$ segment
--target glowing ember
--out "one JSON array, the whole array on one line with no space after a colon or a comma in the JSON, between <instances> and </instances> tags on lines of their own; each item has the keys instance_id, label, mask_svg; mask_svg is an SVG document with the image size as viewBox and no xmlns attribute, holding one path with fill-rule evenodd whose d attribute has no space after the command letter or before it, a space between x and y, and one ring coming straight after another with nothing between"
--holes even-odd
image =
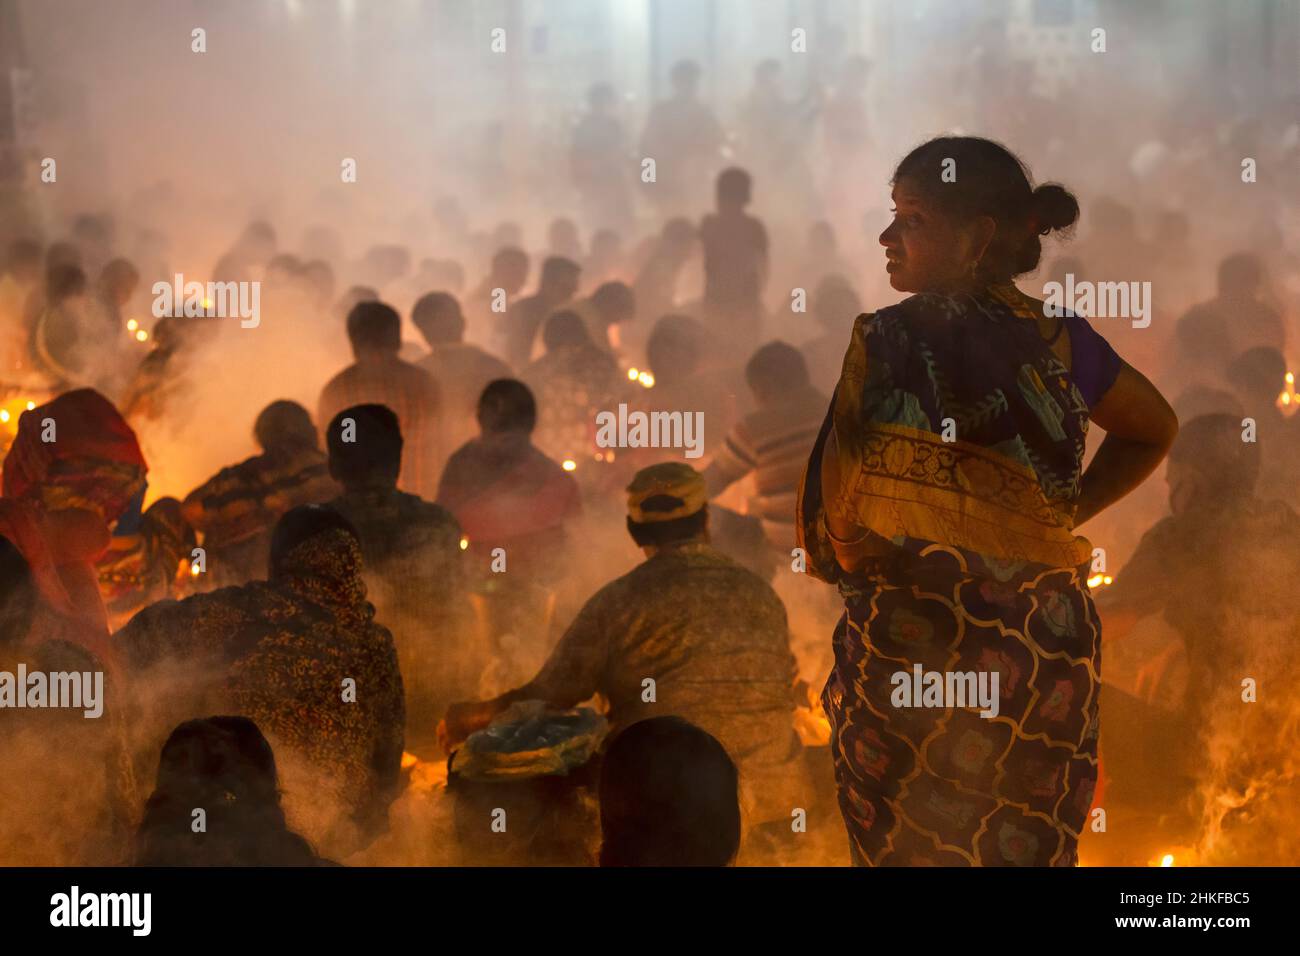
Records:
<instances>
[{"instance_id":1,"label":"glowing ember","mask_svg":"<svg viewBox=\"0 0 1300 956\"><path fill-rule=\"evenodd\" d=\"M11 416L8 410L0 410L0 422L6 423L10 421Z\"/></svg>"},{"instance_id":2,"label":"glowing ember","mask_svg":"<svg viewBox=\"0 0 1300 956\"><path fill-rule=\"evenodd\" d=\"M629 381L637 381L639 377L639 370L634 367L633 368L629 368L627 373Z\"/></svg>"},{"instance_id":3,"label":"glowing ember","mask_svg":"<svg viewBox=\"0 0 1300 956\"><path fill-rule=\"evenodd\" d=\"M146 342L149 336L147 331L141 329L136 331L135 336L138 342Z\"/></svg>"},{"instance_id":4,"label":"glowing ember","mask_svg":"<svg viewBox=\"0 0 1300 956\"><path fill-rule=\"evenodd\" d=\"M127 329L131 332L135 332L139 327L138 321L134 319L130 319L127 323Z\"/></svg>"},{"instance_id":5,"label":"glowing ember","mask_svg":"<svg viewBox=\"0 0 1300 956\"><path fill-rule=\"evenodd\" d=\"M35 403L32 401L28 401L26 404L26 409L30 411L35 409Z\"/></svg>"},{"instance_id":6,"label":"glowing ember","mask_svg":"<svg viewBox=\"0 0 1300 956\"><path fill-rule=\"evenodd\" d=\"M1300 407L1300 403L1295 390L1295 374L1289 371L1285 375L1283 388L1278 395L1275 404L1277 408L1284 411L1288 418Z\"/></svg>"},{"instance_id":7,"label":"glowing ember","mask_svg":"<svg viewBox=\"0 0 1300 956\"><path fill-rule=\"evenodd\" d=\"M467 537L461 537L459 542L459 546L461 550L467 550L469 546L469 541Z\"/></svg>"},{"instance_id":8,"label":"glowing ember","mask_svg":"<svg viewBox=\"0 0 1300 956\"><path fill-rule=\"evenodd\" d=\"M1162 867L1172 867L1174 864L1174 856L1171 854L1167 854L1162 857L1160 865Z\"/></svg>"},{"instance_id":9,"label":"glowing ember","mask_svg":"<svg viewBox=\"0 0 1300 956\"><path fill-rule=\"evenodd\" d=\"M1086 583L1090 589L1112 584L1114 580L1113 575L1097 574L1088 578Z\"/></svg>"},{"instance_id":10,"label":"glowing ember","mask_svg":"<svg viewBox=\"0 0 1300 956\"><path fill-rule=\"evenodd\" d=\"M650 388L654 386L655 380L653 375L649 372L641 372L637 377L637 379L642 386L646 388Z\"/></svg>"},{"instance_id":11,"label":"glowing ember","mask_svg":"<svg viewBox=\"0 0 1300 956\"><path fill-rule=\"evenodd\" d=\"M563 470L570 472L575 471L577 466L575 461L570 458L565 458L562 463Z\"/></svg>"}]
</instances>

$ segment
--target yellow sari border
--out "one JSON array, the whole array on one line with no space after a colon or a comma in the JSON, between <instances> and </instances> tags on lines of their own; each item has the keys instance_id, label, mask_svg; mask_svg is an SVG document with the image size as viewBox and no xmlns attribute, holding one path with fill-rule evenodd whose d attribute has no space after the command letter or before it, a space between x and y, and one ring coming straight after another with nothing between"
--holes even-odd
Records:
<instances>
[{"instance_id":1,"label":"yellow sari border","mask_svg":"<svg viewBox=\"0 0 1300 956\"><path fill-rule=\"evenodd\" d=\"M1075 567L1091 559L1091 545L1084 537L1073 535L1069 507L1048 502L1032 469L983 447L960 441L945 442L936 434L898 424L854 422L836 429L842 479L839 501L825 503L832 512L889 539L912 538L947 544L1003 560L1023 560L1058 567ZM847 443L842 439L846 431L854 435Z\"/></svg>"}]
</instances>

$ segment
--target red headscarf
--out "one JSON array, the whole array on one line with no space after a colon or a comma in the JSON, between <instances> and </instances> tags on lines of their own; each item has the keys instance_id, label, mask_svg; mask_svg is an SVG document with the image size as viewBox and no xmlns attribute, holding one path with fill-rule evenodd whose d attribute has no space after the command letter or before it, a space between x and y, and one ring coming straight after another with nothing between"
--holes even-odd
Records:
<instances>
[{"instance_id":1,"label":"red headscarf","mask_svg":"<svg viewBox=\"0 0 1300 956\"><path fill-rule=\"evenodd\" d=\"M46 622L53 635L79 641L109 663L106 616L93 564L109 545L109 527L144 488L145 462L132 429L107 399L92 389L78 389L22 414L17 434L3 467L3 498L0 502L0 534L9 539L26 558L46 607L57 620Z\"/></svg>"}]
</instances>

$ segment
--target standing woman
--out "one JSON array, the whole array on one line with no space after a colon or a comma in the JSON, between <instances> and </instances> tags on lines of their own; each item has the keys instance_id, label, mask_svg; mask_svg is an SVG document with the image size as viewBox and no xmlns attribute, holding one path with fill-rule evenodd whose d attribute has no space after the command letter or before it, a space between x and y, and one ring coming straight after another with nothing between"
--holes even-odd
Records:
<instances>
[{"instance_id":1,"label":"standing woman","mask_svg":"<svg viewBox=\"0 0 1300 956\"><path fill-rule=\"evenodd\" d=\"M839 799L856 863L870 865L1073 865L1097 777L1100 624L1086 584L1093 549L1073 529L1137 487L1162 461L1178 429L1175 414L1156 389L1078 315L1056 316L1014 286L1012 279L1037 268L1041 236L1071 226L1079 217L1076 199L1056 183L1032 188L1024 164L999 144L980 138L942 137L917 147L899 164L893 179L894 220L882 234L892 288L915 294L898 304L857 318L836 390L799 491L798 523L811 574L839 586L846 608L834 635L835 664L822 697L830 721ZM992 707L952 698L908 700L915 664L953 689L967 673L996 690ZM1082 459L1090 419L1107 432L1087 471Z\"/></svg>"}]
</instances>

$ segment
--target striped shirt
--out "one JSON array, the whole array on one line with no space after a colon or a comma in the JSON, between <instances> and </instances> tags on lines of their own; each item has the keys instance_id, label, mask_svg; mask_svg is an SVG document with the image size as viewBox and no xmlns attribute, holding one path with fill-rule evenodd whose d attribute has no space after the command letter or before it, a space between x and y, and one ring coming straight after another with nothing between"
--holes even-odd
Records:
<instances>
[{"instance_id":1,"label":"striped shirt","mask_svg":"<svg viewBox=\"0 0 1300 956\"><path fill-rule=\"evenodd\" d=\"M756 496L750 503L749 513L762 520L765 537L773 545L787 550L795 546L794 515L799 483L826 413L829 399L809 386L785 397L777 405L759 409L745 416L729 433L704 473L710 496L714 496L753 472L756 484Z\"/></svg>"}]
</instances>

